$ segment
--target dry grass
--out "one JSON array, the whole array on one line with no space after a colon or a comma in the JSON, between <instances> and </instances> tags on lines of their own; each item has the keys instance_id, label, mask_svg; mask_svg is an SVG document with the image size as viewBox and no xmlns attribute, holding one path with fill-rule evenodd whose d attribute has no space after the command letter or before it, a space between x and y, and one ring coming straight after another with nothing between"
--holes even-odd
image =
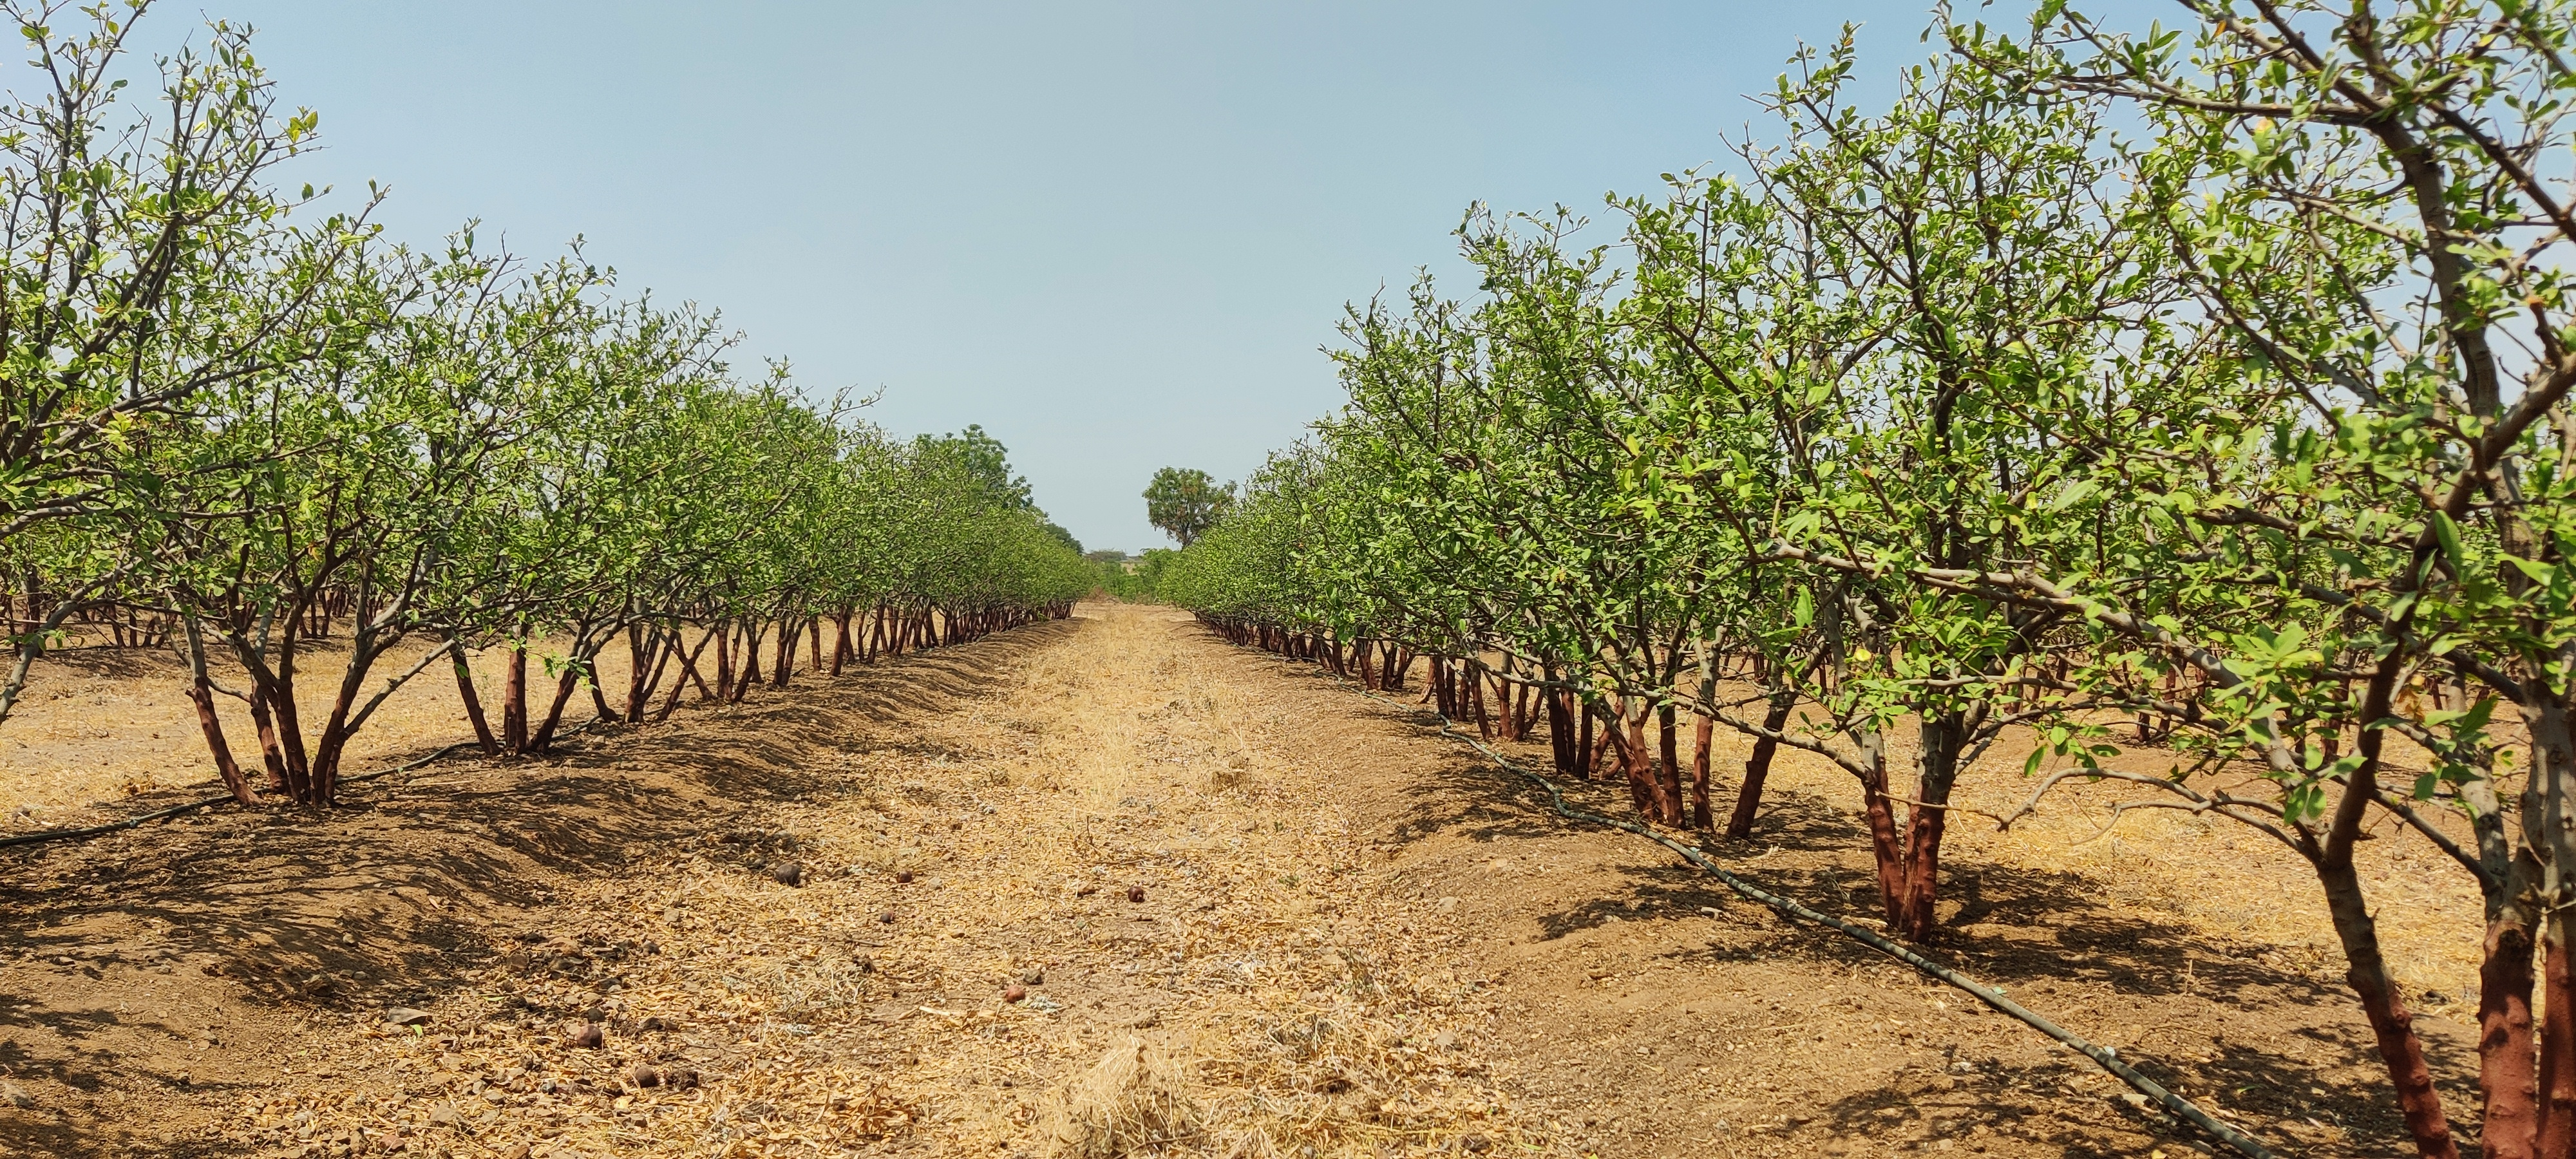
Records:
<instances>
[{"instance_id":1,"label":"dry grass","mask_svg":"<svg viewBox=\"0 0 2576 1159\"><path fill-rule=\"evenodd\" d=\"M1035 651L988 696L872 734L837 738L824 795L634 861L621 877L568 885L558 904L566 925L437 1007L442 1034L361 1027L329 1048L340 1081L306 1082L243 1106L233 1136L253 1154L299 1154L316 1139L455 1155L650 1156L842 1155L911 1147L947 1154L1318 1156L1374 1159L1478 1142L1548 1146L1483 1064L1453 1046L1489 1009L1439 938L1358 866L1364 852L1314 750L1255 675L1217 644L1163 622L1172 612L1101 607L1064 643ZM594 1013L611 1027L606 1050L570 1049L564 1023ZM636 1067L697 1073L697 1086L637 1086ZM769 869L792 858L806 870L805 889L780 886Z\"/></svg>"},{"instance_id":2,"label":"dry grass","mask_svg":"<svg viewBox=\"0 0 2576 1159\"><path fill-rule=\"evenodd\" d=\"M1072 1083L1050 1117L1051 1154L1079 1159L1109 1159L1184 1143L1199 1134L1198 1115L1184 1066L1168 1052L1132 1035L1108 1051Z\"/></svg>"},{"instance_id":3,"label":"dry grass","mask_svg":"<svg viewBox=\"0 0 2576 1159\"><path fill-rule=\"evenodd\" d=\"M1884 963L1841 964L1837 945L1748 912L1711 925L1658 851L1625 838L1551 825L1451 747L1283 666L1215 642L1164 609L1087 607L1084 619L917 660L634 733L557 767L441 767L313 828L312 841L361 841L388 866L419 855L374 835L413 817L403 841L602 846L559 872L512 860L494 872L543 899L496 905L494 884L466 873L422 887L423 922L368 934L408 954L397 933L452 921L504 956L454 955L456 988L401 1000L434 1011L428 1028L385 1027L377 1003L254 994L231 978L177 978L275 1008L274 1070L219 1089L201 1053L192 1092L117 1062L108 1086L223 1116L213 1153L270 1156L399 1153L452 1159L885 1154L1360 1158L1451 1152L1569 1155L1619 1114L1683 1122L1675 1098L1738 1117L1832 1106L1845 1079L1925 1042L1884 1038L1877 1017L1903 1003L1840 1015L1814 1002ZM2099 834L2103 798L2081 789L2004 834L1961 821L1955 871L2045 870L2090 893L2298 954L2325 933L2303 866L2239 833L2171 815L2135 815ZM2401 970L2435 979L2463 911L2403 890L2440 876L2393 834L2363 847ZM553 805L428 831L440 794L524 777L562 782ZM60 854L146 861L198 828L249 851L286 840L229 815ZM1859 795L1838 769L1784 753L1774 783L1850 814ZM1967 803L2000 813L2023 793L2017 758L2001 757L1963 783ZM2074 1123L2100 1117L2100 1102L2049 1088L2034 1098ZM80 967L28 958L9 977L22 993ZM1981 1058L2029 1037L1969 1022ZM2068 941L2047 968L2081 972L2088 950ZM93 903L103 912L149 892L138 880ZM571 1025L605 1024L604 1047L577 1046ZM1615 1064L1636 1068L1615 1087L1580 1079ZM329 889L383 892L338 866ZM1847 843L1773 859L1860 857ZM619 825L619 810L659 812L667 825ZM1875 1118L1834 1125L1841 1139L1869 1138ZM1947 1097L1989 1106L2001 1096L1963 1086ZM74 1099L68 1084L37 1084L45 1100ZM151 958L108 970L170 973ZM792 860L805 886L776 878Z\"/></svg>"}]
</instances>

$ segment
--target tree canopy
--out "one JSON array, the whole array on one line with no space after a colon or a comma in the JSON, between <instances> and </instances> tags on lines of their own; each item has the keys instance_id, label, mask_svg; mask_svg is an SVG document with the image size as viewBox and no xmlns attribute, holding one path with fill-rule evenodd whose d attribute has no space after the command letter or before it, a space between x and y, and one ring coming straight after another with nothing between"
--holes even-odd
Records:
<instances>
[{"instance_id":1,"label":"tree canopy","mask_svg":"<svg viewBox=\"0 0 2576 1159\"><path fill-rule=\"evenodd\" d=\"M1217 483L1207 472L1193 469L1166 467L1156 472L1142 496L1147 500L1148 521L1186 548L1218 521L1233 503L1233 485Z\"/></svg>"},{"instance_id":2,"label":"tree canopy","mask_svg":"<svg viewBox=\"0 0 2576 1159\"><path fill-rule=\"evenodd\" d=\"M1799 748L1849 772L1862 791L1886 924L1909 938L1936 939L1940 844L1961 778L2019 775L2033 799L2072 779L2131 788L2120 809L2174 809L2244 825L2314 875L2418 1150L2458 1151L2352 853L2373 821L2410 828L2482 895L2484 1155L2568 1154L2576 1128L2546 1076L2576 1074L2576 1024L2533 1029L2536 953L2550 1010L2576 1009L2576 759L2576 605L2569 553L2576 358L2564 340L2576 165L2563 124L2576 5L2437 0L2412 4L2188 2L2183 29L2125 34L2052 0L2018 31L1935 18L1936 56L1903 68L1887 104L1863 107L1852 38L1795 55L1731 165L1606 202L1602 219L1472 211L1457 234L1477 292L1453 298L1432 282L1350 308L1337 355L1349 403L1251 482L1234 510L1190 539L1162 589L1230 632L1379 680L1402 678L1381 655L1426 654L1444 712L1482 716L1488 695L1546 698L1562 773L1584 776L1606 750L1649 820L1713 828L1705 730L1687 770L1673 739L1682 713L1755 740L1729 832L1748 833L1771 752Z\"/></svg>"}]
</instances>

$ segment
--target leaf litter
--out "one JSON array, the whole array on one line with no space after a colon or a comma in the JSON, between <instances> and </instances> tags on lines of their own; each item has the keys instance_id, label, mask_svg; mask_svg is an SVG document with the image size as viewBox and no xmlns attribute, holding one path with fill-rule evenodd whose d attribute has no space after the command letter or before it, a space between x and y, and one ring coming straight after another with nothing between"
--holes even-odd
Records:
<instances>
[{"instance_id":1,"label":"leaf litter","mask_svg":"<svg viewBox=\"0 0 2576 1159\"><path fill-rule=\"evenodd\" d=\"M906 725L900 746L852 738L832 793L630 860L621 875L566 886L544 937L514 947L411 1027L360 1014L329 1067L343 1082L302 1081L245 1098L229 1135L259 1155L405 1154L550 1159L613 1155L814 1156L915 1152L1066 1155L1378 1156L1507 1143L1550 1149L1490 1069L1455 1047L1465 1026L1494 1013L1481 984L1441 954L1437 937L1360 870L1366 844L1318 779L1283 756L1279 739L1295 725L1254 684L1200 660L1166 624L1132 612L1089 621L1069 643L1039 651L993 694ZM792 857L805 885L785 884L775 867ZM602 1044L577 1045L594 1024Z\"/></svg>"}]
</instances>

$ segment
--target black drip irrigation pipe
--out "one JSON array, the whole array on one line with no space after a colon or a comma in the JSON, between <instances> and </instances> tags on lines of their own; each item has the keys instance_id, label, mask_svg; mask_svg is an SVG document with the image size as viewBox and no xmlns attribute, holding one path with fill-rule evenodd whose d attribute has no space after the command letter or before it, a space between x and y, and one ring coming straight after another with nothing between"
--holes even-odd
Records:
<instances>
[{"instance_id":1,"label":"black drip irrigation pipe","mask_svg":"<svg viewBox=\"0 0 2576 1159\"><path fill-rule=\"evenodd\" d=\"M199 809L235 802L235 796L226 793L168 807L123 820L90 827L49 830L0 838L0 848L53 841L82 839L138 827L146 823ZM339 779L338 784L354 784L409 771L437 760L469 742L460 742L442 747L414 760L390 768Z\"/></svg>"},{"instance_id":2,"label":"black drip irrigation pipe","mask_svg":"<svg viewBox=\"0 0 2576 1159\"><path fill-rule=\"evenodd\" d=\"M1754 885L1712 862L1703 852L1628 821L1569 807L1555 782L1518 765L1476 739L1453 731L1446 717L1441 718L1441 735L1466 743L1501 768L1534 781L1548 792L1555 812L1567 818L1610 826L1657 842L1723 883L1736 893L1790 917L1829 928L1895 958L2076 1050L2172 1115L2191 1124L2249 1159L2276 1159L2259 1140L2219 1120L2122 1061L2111 1048L2095 1045L2010 999L2000 989L1985 986L1870 929L1843 921ZM1361 694L1408 712L1412 708L1363 689Z\"/></svg>"}]
</instances>

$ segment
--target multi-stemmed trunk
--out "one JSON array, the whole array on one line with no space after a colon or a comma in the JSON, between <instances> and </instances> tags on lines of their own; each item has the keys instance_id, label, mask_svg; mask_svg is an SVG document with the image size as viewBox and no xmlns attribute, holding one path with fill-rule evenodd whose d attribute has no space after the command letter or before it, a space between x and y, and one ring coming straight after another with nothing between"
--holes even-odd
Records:
<instances>
[{"instance_id":1,"label":"multi-stemmed trunk","mask_svg":"<svg viewBox=\"0 0 2576 1159\"><path fill-rule=\"evenodd\" d=\"M1955 710L1928 715L1919 722L1918 782L1909 811L1898 904L1890 916L1891 924L1910 940L1929 941L1938 931L1936 906L1940 852L1945 833L1947 808L1958 771L1958 762L1969 739L1969 715Z\"/></svg>"},{"instance_id":2,"label":"multi-stemmed trunk","mask_svg":"<svg viewBox=\"0 0 2576 1159\"><path fill-rule=\"evenodd\" d=\"M1854 771L1861 781L1882 912L1890 931L1913 941L1930 941L1938 932L1937 902L1940 848L1945 834L1946 807L1970 732L1970 722L1954 711L1930 714L1919 722L1920 749L1917 762L1917 781L1904 824L1899 826L1894 809L1900 800L1890 789L1884 733L1870 727L1854 736L1859 753Z\"/></svg>"},{"instance_id":3,"label":"multi-stemmed trunk","mask_svg":"<svg viewBox=\"0 0 2576 1159\"><path fill-rule=\"evenodd\" d=\"M247 701L268 776L267 788L304 807L328 807L335 803L341 767L349 742L377 707L415 676L452 651L452 643L429 650L413 667L387 680L371 698L364 695L376 662L406 636L400 622L404 600L382 601L362 595L350 602L353 628L349 658L313 747L308 752L303 721L296 699L297 655L311 595L309 587L303 597L259 614L237 601L226 613L232 618L213 621L250 686L245 692L229 693ZM184 603L180 615L189 632L191 701L197 705L201 728L219 772L236 798L248 803L254 796L225 735L212 698L219 691L206 668L205 620L195 609L214 602L198 598ZM274 623L280 629L273 637L265 629Z\"/></svg>"}]
</instances>

